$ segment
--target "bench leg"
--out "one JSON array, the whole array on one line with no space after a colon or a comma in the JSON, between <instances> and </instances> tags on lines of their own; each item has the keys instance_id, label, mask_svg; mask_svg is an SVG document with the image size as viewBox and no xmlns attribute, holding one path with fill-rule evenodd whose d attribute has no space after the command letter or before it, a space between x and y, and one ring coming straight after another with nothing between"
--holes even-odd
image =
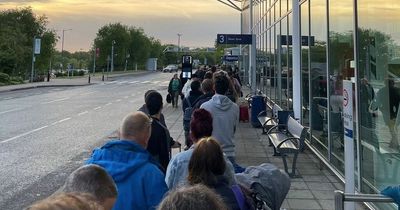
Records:
<instances>
[{"instance_id":1,"label":"bench leg","mask_svg":"<svg viewBox=\"0 0 400 210\"><path fill-rule=\"evenodd\" d=\"M283 160L285 172L292 178L300 178L301 176L297 174L296 173L296 165L298 154L299 153L294 153L293 161L292 166L291 172L289 172L289 171L286 158L286 154L283 154L281 155Z\"/></svg>"},{"instance_id":2,"label":"bench leg","mask_svg":"<svg viewBox=\"0 0 400 210\"><path fill-rule=\"evenodd\" d=\"M273 146L274 152L273 156L281 156L281 153L277 152L277 149L274 147Z\"/></svg>"}]
</instances>

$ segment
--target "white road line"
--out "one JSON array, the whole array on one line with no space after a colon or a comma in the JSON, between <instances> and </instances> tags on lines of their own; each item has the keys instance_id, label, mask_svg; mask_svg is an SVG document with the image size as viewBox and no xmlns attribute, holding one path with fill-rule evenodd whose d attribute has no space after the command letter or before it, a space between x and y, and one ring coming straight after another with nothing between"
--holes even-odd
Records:
<instances>
[{"instance_id":1,"label":"white road line","mask_svg":"<svg viewBox=\"0 0 400 210\"><path fill-rule=\"evenodd\" d=\"M40 104L48 104L56 102L63 101L69 99L69 97L64 98L58 99L55 100L42 103Z\"/></svg>"},{"instance_id":2,"label":"white road line","mask_svg":"<svg viewBox=\"0 0 400 210\"><path fill-rule=\"evenodd\" d=\"M4 98L4 100L7 100L15 98L13 97L8 97Z\"/></svg>"},{"instance_id":3,"label":"white road line","mask_svg":"<svg viewBox=\"0 0 400 210\"><path fill-rule=\"evenodd\" d=\"M113 81L111 82L107 83L109 84L118 83L116 82L118 81Z\"/></svg>"},{"instance_id":4,"label":"white road line","mask_svg":"<svg viewBox=\"0 0 400 210\"><path fill-rule=\"evenodd\" d=\"M125 99L129 98L129 96L124 96L124 100Z\"/></svg>"},{"instance_id":5,"label":"white road line","mask_svg":"<svg viewBox=\"0 0 400 210\"><path fill-rule=\"evenodd\" d=\"M144 81L140 83L145 84L150 83L150 81L149 81Z\"/></svg>"},{"instance_id":6,"label":"white road line","mask_svg":"<svg viewBox=\"0 0 400 210\"><path fill-rule=\"evenodd\" d=\"M128 83L133 84L140 82L138 81L132 81Z\"/></svg>"},{"instance_id":7,"label":"white road line","mask_svg":"<svg viewBox=\"0 0 400 210\"><path fill-rule=\"evenodd\" d=\"M129 81L123 81L119 82L119 84L129 83L127 82Z\"/></svg>"},{"instance_id":8,"label":"white road line","mask_svg":"<svg viewBox=\"0 0 400 210\"><path fill-rule=\"evenodd\" d=\"M16 108L14 109L8 110L0 112L0 115L3 114L15 111L19 110L21 109Z\"/></svg>"},{"instance_id":9,"label":"white road line","mask_svg":"<svg viewBox=\"0 0 400 210\"><path fill-rule=\"evenodd\" d=\"M92 92L88 92L80 94L80 96L88 95L96 92L94 91L90 91Z\"/></svg>"},{"instance_id":10,"label":"white road line","mask_svg":"<svg viewBox=\"0 0 400 210\"><path fill-rule=\"evenodd\" d=\"M2 141L0 141L0 143L5 143L19 138L30 134L41 130L48 127L48 125L41 127L27 132L16 136Z\"/></svg>"},{"instance_id":11,"label":"white road line","mask_svg":"<svg viewBox=\"0 0 400 210\"><path fill-rule=\"evenodd\" d=\"M103 107L99 106L95 108L92 110L97 110L102 108Z\"/></svg>"},{"instance_id":12,"label":"white road line","mask_svg":"<svg viewBox=\"0 0 400 210\"><path fill-rule=\"evenodd\" d=\"M106 104L103 106L108 106L113 104L111 102Z\"/></svg>"},{"instance_id":13,"label":"white road line","mask_svg":"<svg viewBox=\"0 0 400 210\"><path fill-rule=\"evenodd\" d=\"M88 113L88 111L86 111L79 113L78 116L80 116Z\"/></svg>"},{"instance_id":14,"label":"white road line","mask_svg":"<svg viewBox=\"0 0 400 210\"><path fill-rule=\"evenodd\" d=\"M120 102L121 100L122 99L117 99L116 102Z\"/></svg>"}]
</instances>

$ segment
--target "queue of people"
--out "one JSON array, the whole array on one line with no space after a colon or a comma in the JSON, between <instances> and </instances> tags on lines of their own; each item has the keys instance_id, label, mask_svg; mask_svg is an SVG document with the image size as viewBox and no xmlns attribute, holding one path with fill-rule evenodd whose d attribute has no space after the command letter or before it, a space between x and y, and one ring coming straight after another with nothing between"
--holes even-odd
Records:
<instances>
[{"instance_id":1,"label":"queue of people","mask_svg":"<svg viewBox=\"0 0 400 210\"><path fill-rule=\"evenodd\" d=\"M95 149L85 165L79 168L70 175L61 189L48 198L34 204L27 208L32 210L45 209L156 209L164 210L171 209L235 209L239 210L248 209L244 203L243 194L236 182L234 174L245 170L235 162L235 140L234 136L239 122L239 106L234 102L237 97L234 81L226 72L220 71L208 72L200 70L199 75L190 81L190 90L186 95L181 93L183 85L175 73L169 84L168 91L172 96L172 104L174 108L178 107L178 95L184 95L182 106L183 112L190 112L188 126L184 121L186 150L171 158L171 148L181 147L170 135L162 113L163 103L163 98L161 94L154 90L147 91L145 95L145 103L138 111L128 114L122 121L119 131L119 138L108 142L100 148ZM232 97L228 97L227 93L234 93Z\"/></svg>"}]
</instances>

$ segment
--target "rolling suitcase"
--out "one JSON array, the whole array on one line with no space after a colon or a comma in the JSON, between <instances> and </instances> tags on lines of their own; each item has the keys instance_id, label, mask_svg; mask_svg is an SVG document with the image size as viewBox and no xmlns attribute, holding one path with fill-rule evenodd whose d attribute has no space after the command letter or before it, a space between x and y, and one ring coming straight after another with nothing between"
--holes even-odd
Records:
<instances>
[{"instance_id":1,"label":"rolling suitcase","mask_svg":"<svg viewBox=\"0 0 400 210\"><path fill-rule=\"evenodd\" d=\"M248 122L249 120L249 115L248 106L243 105L239 107L240 111L240 114L239 121L244 122Z\"/></svg>"}]
</instances>

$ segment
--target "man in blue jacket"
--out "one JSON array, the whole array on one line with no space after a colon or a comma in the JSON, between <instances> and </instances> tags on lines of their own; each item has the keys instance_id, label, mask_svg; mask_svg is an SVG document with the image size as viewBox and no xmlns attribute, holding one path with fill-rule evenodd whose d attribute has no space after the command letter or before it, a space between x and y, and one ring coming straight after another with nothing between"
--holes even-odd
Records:
<instances>
[{"instance_id":1,"label":"man in blue jacket","mask_svg":"<svg viewBox=\"0 0 400 210\"><path fill-rule=\"evenodd\" d=\"M114 210L129 209L155 209L160 202L168 189L164 180L165 175L161 172L160 167L157 163L146 150L149 138L151 134L151 128L152 120L142 112L138 111L130 114L125 117L120 128L120 140L114 140L109 142L99 149L95 149L87 164L96 164L102 166L112 177L117 185L118 195L116 202L113 208Z\"/></svg>"}]
</instances>

